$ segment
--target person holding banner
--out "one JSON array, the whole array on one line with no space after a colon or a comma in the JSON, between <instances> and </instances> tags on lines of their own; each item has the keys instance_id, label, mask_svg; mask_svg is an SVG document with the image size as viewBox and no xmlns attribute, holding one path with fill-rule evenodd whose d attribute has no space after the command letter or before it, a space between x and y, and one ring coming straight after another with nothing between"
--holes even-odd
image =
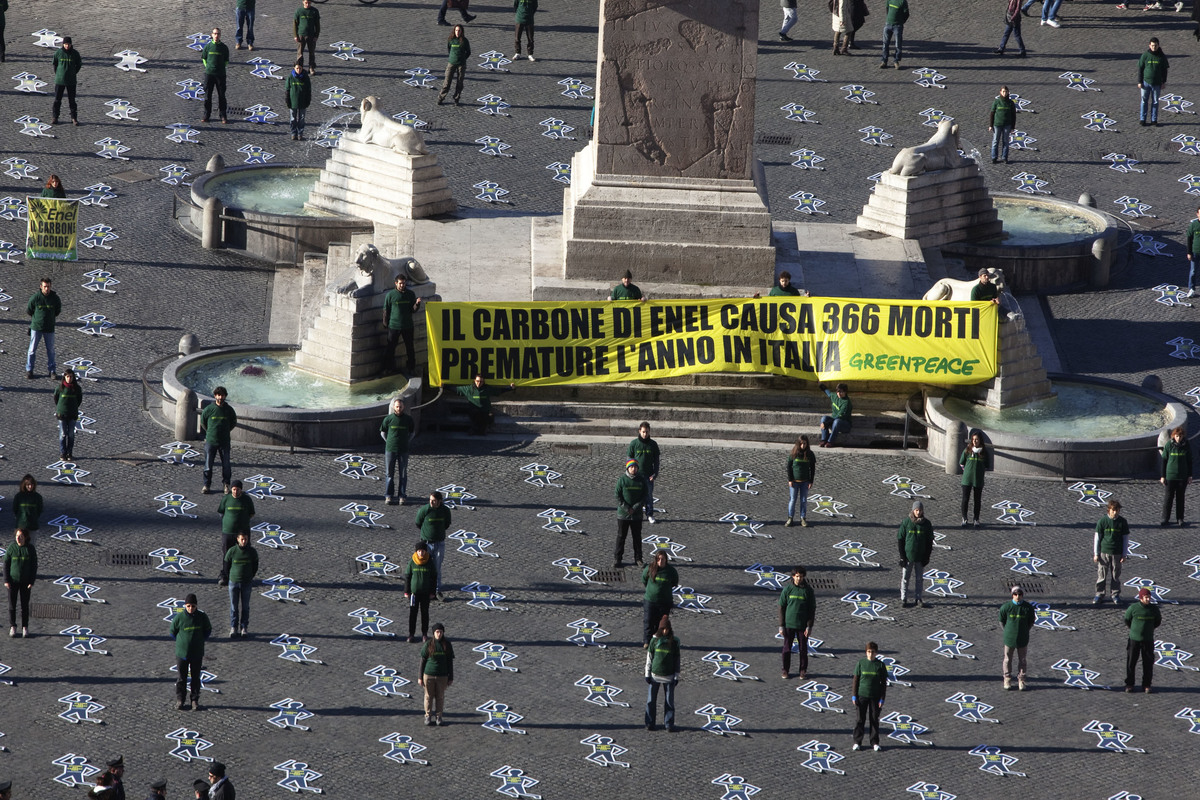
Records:
<instances>
[{"instance_id":1,"label":"person holding banner","mask_svg":"<svg viewBox=\"0 0 1200 800\"><path fill-rule=\"evenodd\" d=\"M44 198L50 198L65 199L66 195L64 187L62 186L61 179L56 174L52 174L45 185L40 196Z\"/></svg>"},{"instance_id":2,"label":"person holding banner","mask_svg":"<svg viewBox=\"0 0 1200 800\"><path fill-rule=\"evenodd\" d=\"M82 59L78 52L73 48L72 37L66 35L63 39L61 48L55 52L53 59L53 65L55 77L55 97L52 108L52 124L58 124L64 91L66 93L73 125L78 125L76 97L76 77L82 66Z\"/></svg>"},{"instance_id":3,"label":"person holding banner","mask_svg":"<svg viewBox=\"0 0 1200 800\"><path fill-rule=\"evenodd\" d=\"M491 410L491 397L500 394L512 391L515 387L515 383L510 383L508 387L495 388L486 385L482 375L476 374L471 385L457 387L456 391L468 401L467 414L471 424L471 435L485 435L487 426L494 420Z\"/></svg>"},{"instance_id":4,"label":"person holding banner","mask_svg":"<svg viewBox=\"0 0 1200 800\"><path fill-rule=\"evenodd\" d=\"M61 302L58 296L52 289L52 280L48 277L43 277L40 282L40 291L31 297L27 305L27 314L31 317L30 332L30 343L27 354L26 365L27 378L32 380L37 347L40 341L45 342L50 378L58 379L55 349L55 319L61 312Z\"/></svg>"},{"instance_id":5,"label":"person holding banner","mask_svg":"<svg viewBox=\"0 0 1200 800\"><path fill-rule=\"evenodd\" d=\"M60 457L66 460L73 460L73 449L76 427L79 416L79 408L82 402L82 390L72 369L65 369L60 387L54 391L54 401L56 405L56 417L59 425Z\"/></svg>"},{"instance_id":6,"label":"person holding banner","mask_svg":"<svg viewBox=\"0 0 1200 800\"><path fill-rule=\"evenodd\" d=\"M768 294L769 297L784 296L809 296L809 292L800 289L791 283L792 277L790 271L784 270L779 274L777 285L772 287ZM756 299L761 298L761 293L757 292L752 296Z\"/></svg>"},{"instance_id":7,"label":"person holding banner","mask_svg":"<svg viewBox=\"0 0 1200 800\"><path fill-rule=\"evenodd\" d=\"M632 540L635 562L638 567L643 567L641 531L642 527L642 511L650 492L650 486L640 473L637 460L631 458L626 461L626 471L618 480L615 490L615 495L618 503L617 538L615 546L614 569L622 568L626 535L632 532Z\"/></svg>"},{"instance_id":8,"label":"person holding banner","mask_svg":"<svg viewBox=\"0 0 1200 800\"><path fill-rule=\"evenodd\" d=\"M632 283L632 275L631 271L627 269L621 279L621 283L613 288L610 294L610 300L615 301L644 301L648 298L645 298L639 287Z\"/></svg>"},{"instance_id":9,"label":"person holding banner","mask_svg":"<svg viewBox=\"0 0 1200 800\"><path fill-rule=\"evenodd\" d=\"M849 433L851 428L852 403L848 395L848 387L844 382L836 385L836 392L830 391L825 384L819 384L819 388L829 397L831 404L831 410L830 415L822 416L820 424L820 447L825 448L834 446L835 437L841 432Z\"/></svg>"}]
</instances>

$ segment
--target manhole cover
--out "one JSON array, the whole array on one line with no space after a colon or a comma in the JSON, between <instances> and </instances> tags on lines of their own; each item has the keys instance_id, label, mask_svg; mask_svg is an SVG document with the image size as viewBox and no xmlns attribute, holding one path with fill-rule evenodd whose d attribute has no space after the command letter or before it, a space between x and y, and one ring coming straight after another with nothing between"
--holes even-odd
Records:
<instances>
[{"instance_id":1,"label":"manhole cover","mask_svg":"<svg viewBox=\"0 0 1200 800\"><path fill-rule=\"evenodd\" d=\"M777 145L790 146L793 142L793 137L789 135L775 135L759 134L756 138L755 143L763 145Z\"/></svg>"},{"instance_id":2,"label":"manhole cover","mask_svg":"<svg viewBox=\"0 0 1200 800\"><path fill-rule=\"evenodd\" d=\"M1045 590L1043 582L1033 581L1025 581L1019 580L1015 581L1007 580L1004 584L1004 591L1007 595L1013 586L1019 586L1024 590L1025 594L1043 594Z\"/></svg>"},{"instance_id":3,"label":"manhole cover","mask_svg":"<svg viewBox=\"0 0 1200 800\"><path fill-rule=\"evenodd\" d=\"M606 583L625 582L625 572L622 568L615 570L598 570L596 574L596 580Z\"/></svg>"},{"instance_id":4,"label":"manhole cover","mask_svg":"<svg viewBox=\"0 0 1200 800\"><path fill-rule=\"evenodd\" d=\"M149 555L137 552L127 551L105 551L101 558L101 563L106 566L129 567L152 566L152 560Z\"/></svg>"},{"instance_id":5,"label":"manhole cover","mask_svg":"<svg viewBox=\"0 0 1200 800\"><path fill-rule=\"evenodd\" d=\"M815 577L810 575L806 577L807 582L812 588L817 590L834 591L838 591L838 586L836 578L830 577Z\"/></svg>"},{"instance_id":6,"label":"manhole cover","mask_svg":"<svg viewBox=\"0 0 1200 800\"><path fill-rule=\"evenodd\" d=\"M854 231L849 234L851 236L871 240L875 240L885 238L887 234L869 230L857 230L859 231Z\"/></svg>"},{"instance_id":7,"label":"manhole cover","mask_svg":"<svg viewBox=\"0 0 1200 800\"><path fill-rule=\"evenodd\" d=\"M137 169L132 169L110 175L105 178L119 180L124 182L133 183L150 180L156 176L152 175Z\"/></svg>"},{"instance_id":8,"label":"manhole cover","mask_svg":"<svg viewBox=\"0 0 1200 800\"><path fill-rule=\"evenodd\" d=\"M31 603L30 613L33 618L44 619L79 620L81 616L80 607L72 603Z\"/></svg>"}]
</instances>

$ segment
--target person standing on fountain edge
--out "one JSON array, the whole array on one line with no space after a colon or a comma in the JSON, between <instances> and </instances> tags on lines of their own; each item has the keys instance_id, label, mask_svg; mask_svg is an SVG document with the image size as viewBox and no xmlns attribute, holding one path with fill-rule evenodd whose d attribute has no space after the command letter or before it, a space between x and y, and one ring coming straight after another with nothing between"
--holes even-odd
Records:
<instances>
[{"instance_id":1,"label":"person standing on fountain edge","mask_svg":"<svg viewBox=\"0 0 1200 800\"><path fill-rule=\"evenodd\" d=\"M420 309L421 301L412 290L407 288L407 277L398 274L394 282L395 288L385 293L383 312L384 323L387 329L388 353L395 359L396 345L403 338L406 354L406 366L404 372L408 377L412 377L415 370L414 331L414 323L413 314ZM393 372L400 372L398 359L392 363Z\"/></svg>"}]
</instances>

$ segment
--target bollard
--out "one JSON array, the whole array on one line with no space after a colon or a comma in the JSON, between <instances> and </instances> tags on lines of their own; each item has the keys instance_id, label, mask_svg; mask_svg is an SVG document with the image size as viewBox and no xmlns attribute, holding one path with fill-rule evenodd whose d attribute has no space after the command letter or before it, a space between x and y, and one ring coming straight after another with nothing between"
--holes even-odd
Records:
<instances>
[{"instance_id":1,"label":"bollard","mask_svg":"<svg viewBox=\"0 0 1200 800\"><path fill-rule=\"evenodd\" d=\"M219 173L225 169L225 163L222 156L219 154L214 154L207 163L206 168L206 172L211 173Z\"/></svg>"},{"instance_id":2,"label":"bollard","mask_svg":"<svg viewBox=\"0 0 1200 800\"><path fill-rule=\"evenodd\" d=\"M202 249L217 249L222 246L221 235L221 216L222 210L220 202L214 196L204 200L202 211L201 238Z\"/></svg>"},{"instance_id":3,"label":"bollard","mask_svg":"<svg viewBox=\"0 0 1200 800\"><path fill-rule=\"evenodd\" d=\"M1096 206L1096 202L1090 193L1084 192L1079 197L1077 201L1078 204L1083 206L1095 208Z\"/></svg>"},{"instance_id":4,"label":"bollard","mask_svg":"<svg viewBox=\"0 0 1200 800\"><path fill-rule=\"evenodd\" d=\"M199 339L197 335L193 333L187 333L181 337L178 347L178 354L181 356L191 355L201 349Z\"/></svg>"},{"instance_id":5,"label":"bollard","mask_svg":"<svg viewBox=\"0 0 1200 800\"><path fill-rule=\"evenodd\" d=\"M1159 393L1163 393L1163 384L1161 378L1155 374L1150 374L1144 377L1140 385L1144 389Z\"/></svg>"},{"instance_id":6,"label":"bollard","mask_svg":"<svg viewBox=\"0 0 1200 800\"><path fill-rule=\"evenodd\" d=\"M1106 288L1109 283L1113 258L1112 242L1109 237L1103 236L1096 239L1092 245L1093 262L1090 283L1091 288L1098 289Z\"/></svg>"},{"instance_id":7,"label":"bollard","mask_svg":"<svg viewBox=\"0 0 1200 800\"><path fill-rule=\"evenodd\" d=\"M197 435L197 396L193 390L186 388L176 401L174 431L176 441L187 441L195 439Z\"/></svg>"},{"instance_id":8,"label":"bollard","mask_svg":"<svg viewBox=\"0 0 1200 800\"><path fill-rule=\"evenodd\" d=\"M959 470L959 448L963 446L966 440L966 426L961 420L952 420L946 424L946 432L944 437L945 447L943 456L946 475L957 475Z\"/></svg>"}]
</instances>

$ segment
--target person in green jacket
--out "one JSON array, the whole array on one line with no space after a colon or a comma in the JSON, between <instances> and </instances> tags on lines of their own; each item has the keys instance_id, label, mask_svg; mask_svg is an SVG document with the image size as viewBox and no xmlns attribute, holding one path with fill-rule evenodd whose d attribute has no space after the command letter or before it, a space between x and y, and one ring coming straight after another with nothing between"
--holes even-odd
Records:
<instances>
[{"instance_id":1,"label":"person in green jacket","mask_svg":"<svg viewBox=\"0 0 1200 800\"><path fill-rule=\"evenodd\" d=\"M1185 233L1188 267L1189 268L1187 281L1188 289L1187 297L1191 298L1196 296L1195 278L1197 257L1200 256L1200 208L1196 209L1196 219L1191 220Z\"/></svg>"},{"instance_id":2,"label":"person in green jacket","mask_svg":"<svg viewBox=\"0 0 1200 800\"><path fill-rule=\"evenodd\" d=\"M49 198L66 199L66 193L59 176L53 173L47 181L42 191L40 196L44 198Z\"/></svg>"},{"instance_id":3,"label":"person in green jacket","mask_svg":"<svg viewBox=\"0 0 1200 800\"><path fill-rule=\"evenodd\" d=\"M818 388L824 392L831 402L831 414L822 417L820 421L820 448L833 447L836 436L841 432L850 433L852 425L852 402L848 395L848 386L844 383L838 383L835 391L829 390L825 384L821 383Z\"/></svg>"},{"instance_id":4,"label":"person in green jacket","mask_svg":"<svg viewBox=\"0 0 1200 800\"><path fill-rule=\"evenodd\" d=\"M1004 631L1003 640L1004 648L1003 685L1005 690L1012 690L1011 673L1013 654L1017 655L1018 667L1018 690L1026 691L1026 680L1027 650L1030 631L1036 620L1036 612L1032 605L1023 599L1023 588L1015 584L1011 590L1011 599L1003 604L999 611L999 619Z\"/></svg>"},{"instance_id":5,"label":"person in green jacket","mask_svg":"<svg viewBox=\"0 0 1200 800\"><path fill-rule=\"evenodd\" d=\"M1157 117L1160 93L1166 82L1169 68L1169 61L1161 47L1157 37L1149 39L1148 49L1139 58L1137 75L1138 79L1137 83L1141 96L1139 118L1141 126L1158 126Z\"/></svg>"},{"instance_id":6,"label":"person in green jacket","mask_svg":"<svg viewBox=\"0 0 1200 800\"><path fill-rule=\"evenodd\" d=\"M235 20L237 25L235 35L235 50L242 50L244 40L249 50L253 52L255 39L254 32L254 25L256 6L256 0L235 0ZM243 38L243 28L246 33Z\"/></svg>"},{"instance_id":7,"label":"person in green jacket","mask_svg":"<svg viewBox=\"0 0 1200 800\"><path fill-rule=\"evenodd\" d=\"M413 418L405 412L404 402L398 397L393 399L390 414L381 422L380 433L385 443L385 503L389 505L404 505L407 498L407 488L409 453L409 441L416 430Z\"/></svg>"},{"instance_id":8,"label":"person in green jacket","mask_svg":"<svg viewBox=\"0 0 1200 800\"><path fill-rule=\"evenodd\" d=\"M77 75L83 65L80 54L73 46L72 37L66 35L63 39L61 48L56 51L53 58L53 65L55 80L55 97L52 108L52 124L58 124L64 91L67 96L72 123L78 126L76 95Z\"/></svg>"},{"instance_id":9,"label":"person in green jacket","mask_svg":"<svg viewBox=\"0 0 1200 800\"><path fill-rule=\"evenodd\" d=\"M387 331L388 351L394 358L397 344L403 338L406 354L406 363L405 374L411 377L415 373L414 327L414 312L419 311L422 301L407 285L407 277L398 274L394 282L395 288L387 292L384 297L383 320ZM393 372L400 372L398 359L391 366Z\"/></svg>"},{"instance_id":10,"label":"person in green jacket","mask_svg":"<svg viewBox=\"0 0 1200 800\"><path fill-rule=\"evenodd\" d=\"M228 124L226 94L226 66L230 58L229 49L220 39L220 28L213 28L211 39L201 50L201 58L205 73L204 88L204 115L201 122L210 122L214 89L218 95L218 110L222 124Z\"/></svg>"},{"instance_id":11,"label":"person in green jacket","mask_svg":"<svg viewBox=\"0 0 1200 800\"><path fill-rule=\"evenodd\" d=\"M239 533L250 535L250 520L256 514L253 499L243 491L242 480L234 480L231 485L229 494L222 496L217 513L222 516L222 541L221 546L222 566L218 583L224 587L229 581L230 564L227 555Z\"/></svg>"},{"instance_id":12,"label":"person in green jacket","mask_svg":"<svg viewBox=\"0 0 1200 800\"><path fill-rule=\"evenodd\" d=\"M808 662L808 640L815 618L815 597L811 588L806 582L806 569L802 566L796 566L792 571L790 583L784 585L778 600L779 614L779 632L783 639L781 677L786 680L789 675L793 641L797 646L799 676L801 680L806 679Z\"/></svg>"},{"instance_id":13,"label":"person in green jacket","mask_svg":"<svg viewBox=\"0 0 1200 800\"><path fill-rule=\"evenodd\" d=\"M642 574L642 582L645 588L643 600L643 647L647 647L662 618L669 616L673 607L673 589L680 584L677 569L669 565L668 552L658 551L650 564L644 567Z\"/></svg>"},{"instance_id":14,"label":"person in green jacket","mask_svg":"<svg viewBox=\"0 0 1200 800\"><path fill-rule=\"evenodd\" d=\"M670 617L665 615L658 623L657 632L648 643L645 667L645 679L648 686L648 691L645 709L645 724L648 731L656 730L657 697L661 688L664 696L664 727L669 732L675 732L675 689L680 679L680 641L673 633Z\"/></svg>"},{"instance_id":15,"label":"person in green jacket","mask_svg":"<svg viewBox=\"0 0 1200 800\"><path fill-rule=\"evenodd\" d=\"M911 512L900 525L897 539L902 576L900 590L902 607L908 607L907 597L910 578L915 578L915 603L923 608L928 607L923 598L923 575L932 551L934 538L932 524L924 515L922 502L918 500L913 503Z\"/></svg>"},{"instance_id":16,"label":"person in green jacket","mask_svg":"<svg viewBox=\"0 0 1200 800\"><path fill-rule=\"evenodd\" d=\"M522 52L521 43L521 34L525 34L528 53L528 60L532 62L536 61L534 54L534 16L538 9L538 0L514 0L515 19L516 23L514 53L513 60L520 58Z\"/></svg>"},{"instance_id":17,"label":"person in green jacket","mask_svg":"<svg viewBox=\"0 0 1200 800\"><path fill-rule=\"evenodd\" d=\"M857 662L853 675L852 688L852 701L857 710L857 720L853 734L853 750L860 750L865 729L869 722L869 741L875 751L880 751L879 724L880 712L885 701L888 680L886 664L877 659L878 645L872 641L867 643L864 657Z\"/></svg>"},{"instance_id":18,"label":"person in green jacket","mask_svg":"<svg viewBox=\"0 0 1200 800\"><path fill-rule=\"evenodd\" d=\"M292 71L288 76L285 87L286 103L289 113L290 130L293 141L302 141L305 124L306 110L311 102L311 84L308 73L304 70L302 60L297 60Z\"/></svg>"},{"instance_id":19,"label":"person in green jacket","mask_svg":"<svg viewBox=\"0 0 1200 800\"><path fill-rule=\"evenodd\" d=\"M515 383L511 383L506 387L493 387L486 384L484 377L480 374L476 374L471 384L464 386L457 387L456 392L467 400L466 412L470 423L470 435L484 435L488 427L494 420L491 408L491 397L511 391L515 388Z\"/></svg>"},{"instance_id":20,"label":"person in green jacket","mask_svg":"<svg viewBox=\"0 0 1200 800\"><path fill-rule=\"evenodd\" d=\"M200 711L199 702L205 643L213 630L208 615L198 609L198 601L195 593L189 593L185 598L183 609L177 612L171 621L170 634L175 641L175 649L177 676L176 685L177 710L187 710L186 702L189 671L191 676L190 692L192 711Z\"/></svg>"},{"instance_id":21,"label":"person in green jacket","mask_svg":"<svg viewBox=\"0 0 1200 800\"><path fill-rule=\"evenodd\" d=\"M207 494L211 493L211 483L214 459L218 454L221 460L223 489L224 493L229 494L232 471L230 462L231 432L237 425L237 416L235 410L227 401L228 392L224 386L217 386L213 391L214 403L205 406L200 415L199 424L200 432L205 438L205 458L202 493Z\"/></svg>"},{"instance_id":22,"label":"person in green jacket","mask_svg":"<svg viewBox=\"0 0 1200 800\"><path fill-rule=\"evenodd\" d=\"M986 472L990 467L990 454L983 441L981 432L976 431L971 434L970 441L961 454L959 464L962 469L961 527L967 527L968 502L973 495L974 512L973 521L975 527L980 527L980 514L981 498Z\"/></svg>"},{"instance_id":23,"label":"person in green jacket","mask_svg":"<svg viewBox=\"0 0 1200 800\"><path fill-rule=\"evenodd\" d=\"M423 641L428 641L429 611L430 600L435 593L437 585L436 576L436 569L427 543L422 539L415 544L414 552L406 566L404 576L404 595L410 605L408 642L415 642L416 624L419 609L421 621L421 633Z\"/></svg>"},{"instance_id":24,"label":"person in green jacket","mask_svg":"<svg viewBox=\"0 0 1200 800\"><path fill-rule=\"evenodd\" d=\"M1125 684L1124 691L1133 694L1137 663L1140 657L1142 663L1142 684L1144 693L1151 693L1152 678L1155 655L1154 647L1155 631L1162 623L1160 607L1152 602L1151 590L1143 586L1138 592L1138 602L1130 605L1126 610L1123 621L1129 630L1127 649Z\"/></svg>"},{"instance_id":25,"label":"person in green jacket","mask_svg":"<svg viewBox=\"0 0 1200 800\"><path fill-rule=\"evenodd\" d=\"M38 530L43 509L43 497L38 493L36 480L31 474L25 474L21 480L18 492L13 499L12 507L15 518L15 529L27 532L31 544L33 540L33 532Z\"/></svg>"},{"instance_id":26,"label":"person in green jacket","mask_svg":"<svg viewBox=\"0 0 1200 800\"><path fill-rule=\"evenodd\" d=\"M56 417L58 421L60 450L60 457L65 460L73 460L73 449L79 410L82 400L82 390L72 369L66 369L63 374L62 382L56 389L53 396L56 407Z\"/></svg>"},{"instance_id":27,"label":"person in green jacket","mask_svg":"<svg viewBox=\"0 0 1200 800\"><path fill-rule=\"evenodd\" d=\"M988 130L992 134L991 159L993 164L997 164L1001 155L1005 163L1009 163L1009 140L1015 124L1016 104L1009 98L1009 90L1007 86L1001 86L999 95L994 99L988 115Z\"/></svg>"},{"instance_id":28,"label":"person in green jacket","mask_svg":"<svg viewBox=\"0 0 1200 800\"><path fill-rule=\"evenodd\" d=\"M446 531L451 523L451 510L444 505L442 492L434 491L429 496L428 504L419 509L416 518L416 525L421 531L421 537L428 545L434 561L436 573L435 591L439 600L444 601L442 589L442 566L444 554Z\"/></svg>"},{"instance_id":29,"label":"person in green jacket","mask_svg":"<svg viewBox=\"0 0 1200 800\"><path fill-rule=\"evenodd\" d=\"M454 654L451 642L445 635L445 626L440 622L433 625L433 637L424 643L421 649L417 683L424 688L425 726L443 725L443 709L446 690L452 685L454 678Z\"/></svg>"},{"instance_id":30,"label":"person in green jacket","mask_svg":"<svg viewBox=\"0 0 1200 800\"><path fill-rule=\"evenodd\" d=\"M650 437L650 424L644 420L640 425L638 431L638 437L631 441L627 449L626 458L637 460L640 474L646 479L649 489L645 504L646 521L650 524L656 524L653 506L655 482L660 464L660 453L658 443Z\"/></svg>"},{"instance_id":31,"label":"person in green jacket","mask_svg":"<svg viewBox=\"0 0 1200 800\"><path fill-rule=\"evenodd\" d=\"M307 46L309 54L309 70L312 75L316 75L315 56L315 48L320 32L320 17L319 10L312 5L312 0L303 0L302 6L295 11L293 22L293 28L294 40L298 46L296 58L298 63L303 63L304 50Z\"/></svg>"},{"instance_id":32,"label":"person in green jacket","mask_svg":"<svg viewBox=\"0 0 1200 800\"><path fill-rule=\"evenodd\" d=\"M1120 602L1121 569L1128 556L1128 543L1129 529L1127 521L1119 513L1122 507L1117 500L1108 500L1106 514L1096 523L1093 547L1093 561L1097 566L1096 589L1093 604L1098 605L1104 602L1106 590L1110 589L1113 604Z\"/></svg>"},{"instance_id":33,"label":"person in green jacket","mask_svg":"<svg viewBox=\"0 0 1200 800\"><path fill-rule=\"evenodd\" d=\"M447 42L448 54L448 60L443 84L438 97L437 104L441 106L450 90L452 82L454 82L453 103L457 107L463 88L465 68L471 53L470 43L466 36L462 25L455 25Z\"/></svg>"},{"instance_id":34,"label":"person in green jacket","mask_svg":"<svg viewBox=\"0 0 1200 800\"><path fill-rule=\"evenodd\" d=\"M642 510L650 491L649 485L640 474L637 461L631 458L626 461L625 471L618 480L615 489L615 496L618 504L617 515L617 535L614 552L614 569L622 568L626 536L631 533L635 562L638 567L643 567L641 531L642 527Z\"/></svg>"},{"instance_id":35,"label":"person in green jacket","mask_svg":"<svg viewBox=\"0 0 1200 800\"><path fill-rule=\"evenodd\" d=\"M236 543L226 551L224 558L224 568L227 572L229 581L230 613L230 638L247 637L250 616L249 607L253 585L253 580L259 568L259 558L256 548L250 544L250 536L248 531L239 531L236 535Z\"/></svg>"},{"instance_id":36,"label":"person in green jacket","mask_svg":"<svg viewBox=\"0 0 1200 800\"><path fill-rule=\"evenodd\" d=\"M612 301L640 301L644 302L647 298L643 294L639 287L632 283L632 272L627 269L623 275L620 283L611 290L609 299Z\"/></svg>"},{"instance_id":37,"label":"person in green jacket","mask_svg":"<svg viewBox=\"0 0 1200 800\"><path fill-rule=\"evenodd\" d=\"M1181 528L1184 524L1185 494L1193 479L1194 471L1191 445L1186 439L1186 430L1184 426L1179 426L1171 431L1170 438L1162 450L1162 462L1160 482L1165 488L1160 527L1169 526L1172 501L1175 507L1176 522Z\"/></svg>"},{"instance_id":38,"label":"person in green jacket","mask_svg":"<svg viewBox=\"0 0 1200 800\"><path fill-rule=\"evenodd\" d=\"M789 501L785 526L792 526L797 500L799 500L800 514L800 523L803 528L808 526L806 517L808 492L815 481L815 471L816 461L807 435L801 435L793 446L788 461Z\"/></svg>"},{"instance_id":39,"label":"person in green jacket","mask_svg":"<svg viewBox=\"0 0 1200 800\"><path fill-rule=\"evenodd\" d=\"M13 543L9 545L5 552L3 564L4 585L8 591L10 627L10 637L16 637L16 608L19 599L21 607L21 637L27 637L31 591L37 577L38 561L36 549L28 539L28 534L23 530L17 529Z\"/></svg>"},{"instance_id":40,"label":"person in green jacket","mask_svg":"<svg viewBox=\"0 0 1200 800\"><path fill-rule=\"evenodd\" d=\"M909 9L907 0L887 0L887 11L883 35L881 68L888 68L890 43L894 36L895 44L895 66L897 70L901 69L903 29L909 15Z\"/></svg>"},{"instance_id":41,"label":"person in green jacket","mask_svg":"<svg viewBox=\"0 0 1200 800\"><path fill-rule=\"evenodd\" d=\"M52 288L52 280L48 277L42 277L39 292L32 295L27 305L26 312L31 317L30 328L30 343L26 360L26 371L27 379L33 379L37 345L44 340L50 377L58 379L55 346L55 330L56 318L61 312L62 308L60 298Z\"/></svg>"}]
</instances>

